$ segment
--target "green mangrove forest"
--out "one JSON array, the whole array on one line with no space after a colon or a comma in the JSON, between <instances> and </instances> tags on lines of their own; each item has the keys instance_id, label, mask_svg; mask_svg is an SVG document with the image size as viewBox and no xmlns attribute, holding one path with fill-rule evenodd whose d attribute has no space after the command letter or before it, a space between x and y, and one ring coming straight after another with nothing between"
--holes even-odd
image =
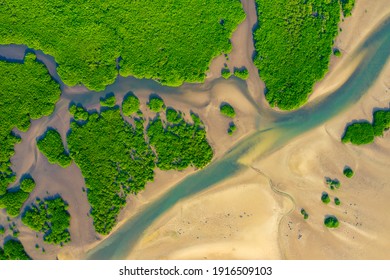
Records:
<instances>
[{"instance_id":1,"label":"green mangrove forest","mask_svg":"<svg viewBox=\"0 0 390 280\"><path fill-rule=\"evenodd\" d=\"M27 255L21 242L17 240L11 239L10 239L4 243L3 248L0 247L0 260L30 260L31 258Z\"/></svg>"},{"instance_id":2,"label":"green mangrove forest","mask_svg":"<svg viewBox=\"0 0 390 280\"><path fill-rule=\"evenodd\" d=\"M54 164L58 164L62 167L66 167L70 165L71 159L65 150L61 137L57 130L53 129L48 129L40 138L37 142L37 146L42 153L47 157L49 163Z\"/></svg>"},{"instance_id":3,"label":"green mangrove forest","mask_svg":"<svg viewBox=\"0 0 390 280\"><path fill-rule=\"evenodd\" d=\"M58 64L58 74L67 85L83 84L92 90L102 90L116 79L118 72L123 76L153 79L163 84L177 86L185 82L199 82L203 81L211 59L221 54L230 52L231 46L229 39L232 33L246 17L239 0L212 0L206 1L196 0L158 1L149 0L139 1L134 0L78 1L57 0L53 1L25 0L16 1L4 0L0 6L0 44L23 44L53 56Z\"/></svg>"},{"instance_id":4,"label":"green mangrove forest","mask_svg":"<svg viewBox=\"0 0 390 280\"><path fill-rule=\"evenodd\" d=\"M192 122L185 121L182 113L170 108L162 111L165 106L163 100L155 95L151 95L148 104L155 117L147 123L136 115L132 118L134 125L124 120L119 107L110 107L100 112L89 112L80 106L71 105L70 109L71 113L84 116L80 118L74 115L67 141L71 157L80 168L85 179L88 199L92 208L91 213L96 231L102 234L108 234L114 226L118 215L121 209L126 203L126 198L129 193L135 194L144 189L146 183L154 180L154 170L157 166L162 170L181 170L191 166L198 168L202 168L210 162L213 156L213 151L208 143L203 123L196 114L191 113ZM140 103L138 98L131 93L124 97L122 111L125 116L129 116L139 110ZM164 114L167 122L162 121L160 114Z\"/></svg>"},{"instance_id":5,"label":"green mangrove forest","mask_svg":"<svg viewBox=\"0 0 390 280\"><path fill-rule=\"evenodd\" d=\"M344 134L341 139L343 143L351 143L355 145L363 145L371 143L374 141L375 137L379 137L383 136L383 133L390 128L390 109L382 109L374 112L373 115L373 120L372 124L366 120L355 122L351 124L347 125Z\"/></svg>"},{"instance_id":6,"label":"green mangrove forest","mask_svg":"<svg viewBox=\"0 0 390 280\"><path fill-rule=\"evenodd\" d=\"M265 96L271 106L286 110L296 109L305 103L314 86L315 82L321 79L327 71L332 50L333 41L338 33L338 26L342 9L345 16L350 15L355 0L292 0L288 1L282 0L256 0L258 15L258 25L254 32L256 55L253 61L259 70L259 74L266 86Z\"/></svg>"},{"instance_id":7,"label":"green mangrove forest","mask_svg":"<svg viewBox=\"0 0 390 280\"><path fill-rule=\"evenodd\" d=\"M15 175L11 168L10 158L14 155L14 145L20 142L20 137L12 131L15 128L24 132L30 127L30 120L39 118L50 115L54 110L55 104L59 99L60 95L60 89L58 84L50 76L46 67L37 61L34 54L30 53L25 56L25 63L19 63L0 61L0 74L2 78L0 85L0 183L0 196L5 194L9 185L15 181Z\"/></svg>"},{"instance_id":8,"label":"green mangrove forest","mask_svg":"<svg viewBox=\"0 0 390 280\"><path fill-rule=\"evenodd\" d=\"M37 204L33 204L27 208L22 217L22 222L31 229L38 232L43 232L44 234L43 240L47 243L60 244L66 243L70 241L70 235L69 231L70 221L70 215L67 211L68 207L67 203L60 197L54 198L46 198L43 200L37 200Z\"/></svg>"}]
</instances>

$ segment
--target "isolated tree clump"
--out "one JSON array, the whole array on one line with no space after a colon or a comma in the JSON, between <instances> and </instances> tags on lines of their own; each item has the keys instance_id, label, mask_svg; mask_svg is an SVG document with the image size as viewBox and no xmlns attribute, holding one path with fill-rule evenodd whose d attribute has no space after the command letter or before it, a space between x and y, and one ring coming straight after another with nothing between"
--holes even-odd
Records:
<instances>
[{"instance_id":1,"label":"isolated tree clump","mask_svg":"<svg viewBox=\"0 0 390 280\"><path fill-rule=\"evenodd\" d=\"M329 193L323 192L321 198L322 202L326 204L328 204L330 201L330 199L328 194Z\"/></svg>"},{"instance_id":2,"label":"isolated tree clump","mask_svg":"<svg viewBox=\"0 0 390 280\"><path fill-rule=\"evenodd\" d=\"M17 63L0 61L0 76L2 77L0 85L0 185L0 196L6 193L7 187L17 178L11 168L10 158L14 155L14 145L22 140L13 131L14 128L24 132L28 130L31 119L38 119L44 116L48 116L54 111L55 105L60 96L60 89L58 84L51 78L46 67L37 61L34 54L28 53L25 57L24 63Z\"/></svg>"},{"instance_id":3,"label":"isolated tree clump","mask_svg":"<svg viewBox=\"0 0 390 280\"><path fill-rule=\"evenodd\" d=\"M71 159L68 154L65 150L61 137L57 130L49 128L37 141L37 145L39 149L46 157L51 164L57 164L64 168L68 167L71 163Z\"/></svg>"},{"instance_id":4,"label":"isolated tree clump","mask_svg":"<svg viewBox=\"0 0 390 280\"><path fill-rule=\"evenodd\" d=\"M243 67L239 68L235 68L234 71L234 75L239 78L244 80L248 79L249 75L249 72L246 67Z\"/></svg>"},{"instance_id":5,"label":"isolated tree clump","mask_svg":"<svg viewBox=\"0 0 390 280\"><path fill-rule=\"evenodd\" d=\"M226 68L222 68L221 72L221 76L225 79L227 79L231 77L232 73L231 73L229 68L225 67Z\"/></svg>"},{"instance_id":6,"label":"isolated tree clump","mask_svg":"<svg viewBox=\"0 0 390 280\"><path fill-rule=\"evenodd\" d=\"M70 221L70 215L67 211L68 207L67 203L60 197L55 198L47 198L42 201L38 201L37 205L33 204L23 213L22 222L31 229L35 231L44 233L44 242L51 244L61 244L69 242L71 240L69 231Z\"/></svg>"},{"instance_id":7,"label":"isolated tree clump","mask_svg":"<svg viewBox=\"0 0 390 280\"><path fill-rule=\"evenodd\" d=\"M340 57L341 56L341 52L338 48L334 48L333 50L333 54L337 57Z\"/></svg>"},{"instance_id":8,"label":"isolated tree clump","mask_svg":"<svg viewBox=\"0 0 390 280\"><path fill-rule=\"evenodd\" d=\"M122 104L122 111L124 115L125 116L129 116L137 112L138 111L140 106L140 102L138 98L131 92L129 92L124 98Z\"/></svg>"},{"instance_id":9,"label":"isolated tree clump","mask_svg":"<svg viewBox=\"0 0 390 280\"><path fill-rule=\"evenodd\" d=\"M345 167L343 171L343 174L348 178L352 178L354 174L354 171L349 167Z\"/></svg>"},{"instance_id":10,"label":"isolated tree clump","mask_svg":"<svg viewBox=\"0 0 390 280\"><path fill-rule=\"evenodd\" d=\"M368 144L374 141L374 132L373 127L370 123L366 121L361 121L363 122L357 122L347 126L343 137L342 136L342 141L343 143L347 143L349 142L355 145L361 145Z\"/></svg>"},{"instance_id":11,"label":"isolated tree clump","mask_svg":"<svg viewBox=\"0 0 390 280\"><path fill-rule=\"evenodd\" d=\"M225 103L220 106L220 110L221 114L230 118L234 118L236 115L234 108L229 104Z\"/></svg>"},{"instance_id":12,"label":"isolated tree clump","mask_svg":"<svg viewBox=\"0 0 390 280\"><path fill-rule=\"evenodd\" d=\"M228 132L229 135L233 135L233 134L237 129L237 127L235 123L233 122L232 121L229 125Z\"/></svg>"},{"instance_id":13,"label":"isolated tree clump","mask_svg":"<svg viewBox=\"0 0 390 280\"><path fill-rule=\"evenodd\" d=\"M58 65L57 71L62 81L69 86L84 84L87 88L99 91L115 81L119 70L120 75L141 78L153 79L164 85L178 86L185 82L203 82L211 60L222 53L229 53L231 49L230 37L232 33L245 17L241 3L236 0L183 0L167 1L145 0L141 1L129 0L114 0L96 1L92 0L76 1L4 0L5 4L0 6L1 21L0 30L0 44L22 44L42 51L46 54L53 56Z\"/></svg>"},{"instance_id":14,"label":"isolated tree clump","mask_svg":"<svg viewBox=\"0 0 390 280\"><path fill-rule=\"evenodd\" d=\"M329 228L337 228L339 226L339 222L337 218L336 217L331 215L332 216L329 216L325 217L324 221L324 225Z\"/></svg>"},{"instance_id":15,"label":"isolated tree clump","mask_svg":"<svg viewBox=\"0 0 390 280\"><path fill-rule=\"evenodd\" d=\"M305 220L309 218L309 215L303 207L301 210L301 214L302 214Z\"/></svg>"},{"instance_id":16,"label":"isolated tree clump","mask_svg":"<svg viewBox=\"0 0 390 280\"><path fill-rule=\"evenodd\" d=\"M149 99L148 106L150 110L156 113L161 111L164 107L165 106L164 102L161 98L157 96L151 95Z\"/></svg>"},{"instance_id":17,"label":"isolated tree clump","mask_svg":"<svg viewBox=\"0 0 390 280\"><path fill-rule=\"evenodd\" d=\"M326 181L325 179L327 185L328 185L331 190L339 189L341 186L341 184L339 180L337 179L333 179L326 177Z\"/></svg>"}]
</instances>

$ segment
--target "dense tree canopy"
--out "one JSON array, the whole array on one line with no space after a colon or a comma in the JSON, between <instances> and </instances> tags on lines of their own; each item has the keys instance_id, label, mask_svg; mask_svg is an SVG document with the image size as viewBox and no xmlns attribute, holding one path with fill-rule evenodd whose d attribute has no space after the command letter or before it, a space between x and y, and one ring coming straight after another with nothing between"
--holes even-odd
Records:
<instances>
[{"instance_id":1,"label":"dense tree canopy","mask_svg":"<svg viewBox=\"0 0 390 280\"><path fill-rule=\"evenodd\" d=\"M346 143L350 142L355 145L361 145L370 143L374 141L374 131L372 126L369 122L365 121L361 121L363 122L357 122L350 125L346 128L344 135L342 138L342 143Z\"/></svg>"},{"instance_id":2,"label":"dense tree canopy","mask_svg":"<svg viewBox=\"0 0 390 280\"><path fill-rule=\"evenodd\" d=\"M338 26L341 6L338 0L309 0L305 1L299 0L256 0L259 19L258 27L254 32L255 46L257 53L254 61L259 70L260 76L266 85L266 98L270 105L285 110L295 109L306 102L315 82L322 78L327 70L332 49L333 41L338 32Z\"/></svg>"},{"instance_id":3,"label":"dense tree canopy","mask_svg":"<svg viewBox=\"0 0 390 280\"><path fill-rule=\"evenodd\" d=\"M125 116L129 116L138 111L140 106L140 102L138 98L131 92L129 92L124 98L122 104L122 111Z\"/></svg>"},{"instance_id":4,"label":"dense tree canopy","mask_svg":"<svg viewBox=\"0 0 390 280\"><path fill-rule=\"evenodd\" d=\"M20 186L11 189L7 189L6 193L0 196L0 209L6 209L8 215L12 217L18 216L23 205L29 197L29 193L32 192L35 187L35 181L30 177L23 177L20 182Z\"/></svg>"},{"instance_id":5,"label":"dense tree canopy","mask_svg":"<svg viewBox=\"0 0 390 280\"><path fill-rule=\"evenodd\" d=\"M98 113L90 113L86 121L79 123L74 120L71 124L71 131L68 136L67 140L71 156L82 171L88 191L87 195L92 208L91 214L93 218L96 231L105 234L109 233L116 222L116 218L120 210L125 203L126 195L131 192L136 193L144 188L146 182L153 180L154 155L144 138L144 129L142 120L136 120L135 128L123 120L119 109L114 107Z\"/></svg>"},{"instance_id":6,"label":"dense tree canopy","mask_svg":"<svg viewBox=\"0 0 390 280\"><path fill-rule=\"evenodd\" d=\"M69 231L70 221L70 216L68 212L67 213L68 206L64 200L60 197L55 198L47 198L42 201L39 201L38 205L32 204L24 213L22 218L22 222L26 225L33 230L40 232L44 232L44 241L48 243L59 244L66 243L70 241L70 235Z\"/></svg>"},{"instance_id":7,"label":"dense tree canopy","mask_svg":"<svg viewBox=\"0 0 390 280\"><path fill-rule=\"evenodd\" d=\"M168 124L164 125L160 118L156 117L148 126L147 133L151 146L155 149L157 156L157 167L163 170L175 169L180 170L184 169L191 165L197 168L202 168L210 162L213 156L213 152L207 140L203 124L195 124L187 123L177 111L174 117L174 110L168 108L167 113L167 118Z\"/></svg>"},{"instance_id":8,"label":"dense tree canopy","mask_svg":"<svg viewBox=\"0 0 390 280\"><path fill-rule=\"evenodd\" d=\"M14 181L15 177L10 166L10 159L14 153L14 145L21 140L11 131L15 128L24 131L28 130L30 123L30 119L37 119L43 116L49 115L53 112L55 104L59 98L60 94L60 89L58 84L52 79L44 65L36 61L35 55L30 53L26 55L24 63L13 63L0 61L0 74L1 78L0 89L0 196L6 192L8 185Z\"/></svg>"},{"instance_id":9,"label":"dense tree canopy","mask_svg":"<svg viewBox=\"0 0 390 280\"><path fill-rule=\"evenodd\" d=\"M153 180L156 165L162 169L183 169L191 165L197 168L202 168L212 160L213 152L207 141L206 134L203 123L195 114L191 113L193 123L186 122L183 118L182 113L172 108L166 110L167 124L163 124L159 116L160 112L165 105L162 99L153 95L150 99L149 106L152 111L159 112L155 118L148 124L146 133L144 126L144 120L136 117L139 115L133 115L134 127L122 118L119 107L106 108L99 113L89 113L81 107L71 107L72 112L88 116L81 121L73 120L67 140L71 156L80 168L85 179L88 198L92 208L91 214L93 218L96 231L103 234L109 233L115 224L120 210L125 204L127 194L136 193L143 189L146 183ZM123 100L123 104L130 103L126 109L122 108L123 115L130 116L130 112L139 110L139 99L131 94ZM145 132L149 139L147 143Z\"/></svg>"},{"instance_id":10,"label":"dense tree canopy","mask_svg":"<svg viewBox=\"0 0 390 280\"><path fill-rule=\"evenodd\" d=\"M4 243L3 250L0 246L0 260L30 260L31 258L27 255L21 242L17 240L10 239Z\"/></svg>"},{"instance_id":11,"label":"dense tree canopy","mask_svg":"<svg viewBox=\"0 0 390 280\"><path fill-rule=\"evenodd\" d=\"M37 140L37 145L39 149L48 159L49 163L54 164L58 164L63 167L66 167L70 165L71 161L70 157L65 150L60 134L54 129L48 129L45 134L41 136L39 140Z\"/></svg>"},{"instance_id":12,"label":"dense tree canopy","mask_svg":"<svg viewBox=\"0 0 390 280\"><path fill-rule=\"evenodd\" d=\"M245 17L239 0L172 0L164 1L146 0L142 1L132 0L108 0L104 1L86 0L81 1L55 0L4 0L0 6L0 44L24 44L31 48L42 50L46 53L53 56L58 64L58 72L62 80L68 85L83 84L91 89L100 90L114 81L118 72L117 63L119 62L120 74L124 76L132 75L139 78L151 78L168 85L179 85L184 82L203 81L210 62L212 58L231 49L229 38L232 32Z\"/></svg>"}]
</instances>

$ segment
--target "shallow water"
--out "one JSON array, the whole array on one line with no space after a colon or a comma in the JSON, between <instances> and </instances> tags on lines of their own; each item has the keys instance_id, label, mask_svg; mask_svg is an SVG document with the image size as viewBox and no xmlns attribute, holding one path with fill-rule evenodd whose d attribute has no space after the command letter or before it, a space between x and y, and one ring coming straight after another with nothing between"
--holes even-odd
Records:
<instances>
[{"instance_id":1,"label":"shallow water","mask_svg":"<svg viewBox=\"0 0 390 280\"><path fill-rule=\"evenodd\" d=\"M163 196L125 223L115 232L87 254L87 259L124 259L143 233L156 219L180 200L186 198L230 177L243 169L248 167L238 163L239 158L247 153L255 146L269 139L274 139L277 132L278 138L264 149L262 156L270 153L281 147L295 137L320 125L341 113L359 100L375 81L389 58L390 42L390 19L379 27L356 52L363 52L367 54L359 66L343 86L331 94L315 101L293 112L288 113L273 111L264 104L259 104L259 130L237 144L222 158L179 183ZM216 84L225 81L220 79L204 84L186 84L179 88L173 88L162 86L153 81L119 77L113 85L108 86L106 90L98 93L92 92L82 86L68 87L62 83L56 72L56 64L53 58L38 51L37 56L48 68L51 75L60 83L62 91L61 102L66 103L71 100L85 104L99 104L99 98L109 92L124 93L130 90L135 91L141 90L151 92L170 94L179 94L186 91L199 92L208 90ZM8 45L10 46L0 46L0 59L12 61L21 61L27 46ZM248 90L244 82L237 80L233 80L245 94Z\"/></svg>"},{"instance_id":2,"label":"shallow water","mask_svg":"<svg viewBox=\"0 0 390 280\"><path fill-rule=\"evenodd\" d=\"M389 58L390 51L390 20L387 20L377 29L357 51L368 53L359 66L343 86L328 96L322 98L296 111L288 113L270 111L268 108L264 107L259 131L248 137L239 143L221 159L211 164L206 168L183 180L162 197L127 222L108 238L88 253L87 259L124 259L146 229L160 216L180 200L195 194L235 174L244 168L249 168L238 163L239 158L249 152L252 147L269 137L273 137L275 130L279 133L278 139L269 146L263 155L270 153L281 147L293 138L322 124L346 110L363 96L375 81Z\"/></svg>"}]
</instances>

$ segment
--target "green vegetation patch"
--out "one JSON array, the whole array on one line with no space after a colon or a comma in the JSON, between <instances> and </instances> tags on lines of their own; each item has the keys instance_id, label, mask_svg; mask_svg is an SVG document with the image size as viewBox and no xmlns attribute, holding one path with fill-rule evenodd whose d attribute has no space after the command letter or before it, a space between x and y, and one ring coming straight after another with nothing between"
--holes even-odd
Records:
<instances>
[{"instance_id":1,"label":"green vegetation patch","mask_svg":"<svg viewBox=\"0 0 390 280\"><path fill-rule=\"evenodd\" d=\"M326 204L328 204L330 202L330 198L328 194L329 193L323 192L321 197L321 201Z\"/></svg>"},{"instance_id":2,"label":"green vegetation patch","mask_svg":"<svg viewBox=\"0 0 390 280\"><path fill-rule=\"evenodd\" d=\"M232 122L229 124L228 133L230 135L232 135L237 129L237 127L234 122Z\"/></svg>"},{"instance_id":3,"label":"green vegetation patch","mask_svg":"<svg viewBox=\"0 0 390 280\"><path fill-rule=\"evenodd\" d=\"M6 209L8 215L12 217L18 216L23 205L29 197L29 193L33 191L35 187L35 181L29 176L25 176L21 179L20 186L12 189L8 189L4 195L0 197L0 209Z\"/></svg>"},{"instance_id":4,"label":"green vegetation patch","mask_svg":"<svg viewBox=\"0 0 390 280\"><path fill-rule=\"evenodd\" d=\"M378 110L373 113L373 121L372 125L367 121L362 121L351 124L346 127L345 132L341 140L344 143L352 142L350 143L357 145L361 145L368 144L374 141L375 136L383 136L384 131L388 130L390 127L390 109L381 109L383 110Z\"/></svg>"},{"instance_id":5,"label":"green vegetation patch","mask_svg":"<svg viewBox=\"0 0 390 280\"><path fill-rule=\"evenodd\" d=\"M33 204L30 208L25 211L22 218L22 222L27 226L33 230L44 233L44 241L47 243L57 244L61 244L66 243L70 241L70 235L69 231L70 221L70 215L67 211L68 207L67 203L60 197L55 198L47 198L42 201L38 201L37 205Z\"/></svg>"},{"instance_id":6,"label":"green vegetation patch","mask_svg":"<svg viewBox=\"0 0 390 280\"><path fill-rule=\"evenodd\" d=\"M349 167L345 167L343 171L343 174L348 178L352 178L354 174L354 171Z\"/></svg>"},{"instance_id":7,"label":"green vegetation patch","mask_svg":"<svg viewBox=\"0 0 390 280\"><path fill-rule=\"evenodd\" d=\"M368 144L374 141L374 131L373 127L370 123L366 121L361 121L363 122L357 122L347 126L343 137L342 136L342 141L343 143L347 143L349 142L355 145L361 145Z\"/></svg>"},{"instance_id":8,"label":"green vegetation patch","mask_svg":"<svg viewBox=\"0 0 390 280\"><path fill-rule=\"evenodd\" d=\"M341 184L339 180L337 179L333 179L326 177L326 179L325 180L327 185L328 185L331 190L339 189L341 186Z\"/></svg>"},{"instance_id":9,"label":"green vegetation patch","mask_svg":"<svg viewBox=\"0 0 390 280\"><path fill-rule=\"evenodd\" d=\"M221 76L226 79L229 79L231 77L232 73L231 74L230 69L225 67L226 68L222 68L221 72Z\"/></svg>"},{"instance_id":10,"label":"green vegetation patch","mask_svg":"<svg viewBox=\"0 0 390 280\"><path fill-rule=\"evenodd\" d=\"M303 207L301 210L301 214L302 214L305 220L309 218L309 215Z\"/></svg>"},{"instance_id":11,"label":"green vegetation patch","mask_svg":"<svg viewBox=\"0 0 390 280\"><path fill-rule=\"evenodd\" d=\"M100 113L90 113L87 121L79 122L71 121L71 131L68 136L67 140L71 156L80 168L85 179L88 199L92 208L91 214L93 218L96 231L103 234L108 234L116 222L116 218L125 203L127 193L136 193L144 188L146 182L153 180L153 172L155 156L145 140L143 122L135 119L135 127L124 121L118 108L110 108Z\"/></svg>"},{"instance_id":12,"label":"green vegetation patch","mask_svg":"<svg viewBox=\"0 0 390 280\"><path fill-rule=\"evenodd\" d=\"M248 79L249 75L249 72L246 67L243 67L239 68L235 68L234 71L234 75L239 78L244 80Z\"/></svg>"},{"instance_id":13,"label":"green vegetation patch","mask_svg":"<svg viewBox=\"0 0 390 280\"><path fill-rule=\"evenodd\" d=\"M335 197L334 200L335 205L339 206L341 203L340 199L337 197Z\"/></svg>"},{"instance_id":14,"label":"green vegetation patch","mask_svg":"<svg viewBox=\"0 0 390 280\"><path fill-rule=\"evenodd\" d=\"M27 255L21 242L17 240L10 239L4 243L3 250L0 246L0 260L30 260L31 258Z\"/></svg>"},{"instance_id":15,"label":"green vegetation patch","mask_svg":"<svg viewBox=\"0 0 390 280\"><path fill-rule=\"evenodd\" d=\"M131 92L129 92L124 98L122 104L122 111L124 115L125 116L129 116L135 113L139 110L140 106L140 102L138 98Z\"/></svg>"},{"instance_id":16,"label":"green vegetation patch","mask_svg":"<svg viewBox=\"0 0 390 280\"><path fill-rule=\"evenodd\" d=\"M114 95L112 94L107 95L106 97L102 97L100 100L100 105L103 107L114 107L116 103L116 99Z\"/></svg>"},{"instance_id":17,"label":"green vegetation patch","mask_svg":"<svg viewBox=\"0 0 390 280\"><path fill-rule=\"evenodd\" d=\"M0 235L1 235L5 234L5 230L4 226L0 225Z\"/></svg>"},{"instance_id":18,"label":"green vegetation patch","mask_svg":"<svg viewBox=\"0 0 390 280\"><path fill-rule=\"evenodd\" d=\"M338 48L334 48L333 50L333 54L337 57L341 57L341 52Z\"/></svg>"},{"instance_id":19,"label":"green vegetation patch","mask_svg":"<svg viewBox=\"0 0 390 280\"><path fill-rule=\"evenodd\" d=\"M167 170L171 169L180 170L187 168L189 166L193 166L196 168L202 168L210 162L213 156L213 151L208 142L206 136L206 132L202 123L200 124L192 124L188 123L179 115L176 116L175 124L168 124L164 126L162 121L158 116L150 123L147 132L150 144L155 149L157 156L157 167L163 170Z\"/></svg>"},{"instance_id":20,"label":"green vegetation patch","mask_svg":"<svg viewBox=\"0 0 390 280\"><path fill-rule=\"evenodd\" d=\"M87 111L81 106L79 105L72 104L69 109L70 114L73 116L74 120L79 121L85 121L88 119L89 115Z\"/></svg>"},{"instance_id":21,"label":"green vegetation patch","mask_svg":"<svg viewBox=\"0 0 390 280\"><path fill-rule=\"evenodd\" d=\"M65 168L71 164L71 159L65 150L61 137L57 130L49 128L37 141L37 145L39 149L48 159L49 163L53 164L57 164Z\"/></svg>"},{"instance_id":22,"label":"green vegetation patch","mask_svg":"<svg viewBox=\"0 0 390 280\"><path fill-rule=\"evenodd\" d=\"M183 119L180 112L179 112L172 108L168 108L166 111L166 117L167 121L171 123L176 124L180 123Z\"/></svg>"},{"instance_id":23,"label":"green vegetation patch","mask_svg":"<svg viewBox=\"0 0 390 280\"><path fill-rule=\"evenodd\" d=\"M221 114L230 118L234 118L236 115L236 113L234 109L230 104L225 103L220 106L220 110Z\"/></svg>"},{"instance_id":24,"label":"green vegetation patch","mask_svg":"<svg viewBox=\"0 0 390 280\"><path fill-rule=\"evenodd\" d=\"M145 187L146 183L153 180L156 165L163 170L172 169L183 169L191 165L197 168L202 168L212 160L213 152L207 141L205 128L199 117L191 111L191 117L194 123L187 123L183 118L182 113L170 107L166 111L167 124L163 124L158 114L148 125L145 132L144 120L133 117L134 126L123 119L119 108L111 107L99 112L89 113L83 109L88 114L87 121L72 121L67 140L71 157L80 168L85 179L88 199L92 209L91 213L96 231L102 234L108 234L116 223L117 217L121 209L125 205L127 195L131 193L136 194ZM165 106L162 99L152 96L148 106L156 100L154 111L159 111ZM146 134L149 140L149 144L146 139Z\"/></svg>"},{"instance_id":25,"label":"green vegetation patch","mask_svg":"<svg viewBox=\"0 0 390 280\"><path fill-rule=\"evenodd\" d=\"M258 69L260 75L266 86L266 98L270 105L285 110L289 110L297 108L306 102L315 82L323 77L328 68L333 42L338 32L338 25L340 18L340 3L336 0L288 0L256 0L259 23L254 33L255 47L257 53L254 62Z\"/></svg>"},{"instance_id":26,"label":"green vegetation patch","mask_svg":"<svg viewBox=\"0 0 390 280\"><path fill-rule=\"evenodd\" d=\"M23 0L6 0L0 7L1 20L0 31L0 44L23 44L53 56L58 64L58 74L67 85L85 84L90 89L101 90L107 85L113 83L117 76L119 62L119 73L124 76L132 75L138 78L152 78L163 84L176 86L184 82L203 81L211 59L223 53L229 52L231 48L230 38L233 31L246 17L239 0L186 0L166 1L146 0L142 1L130 0L116 0L96 1L92 0L76 1L59 0L55 1Z\"/></svg>"},{"instance_id":27,"label":"green vegetation patch","mask_svg":"<svg viewBox=\"0 0 390 280\"><path fill-rule=\"evenodd\" d=\"M384 131L388 130L390 127L390 110L377 110L379 111L375 111L373 115L373 123L374 135L377 136L383 136Z\"/></svg>"},{"instance_id":28,"label":"green vegetation patch","mask_svg":"<svg viewBox=\"0 0 390 280\"><path fill-rule=\"evenodd\" d=\"M346 17L350 16L353 8L355 4L355 0L340 0L341 6L342 6L342 10L344 17Z\"/></svg>"},{"instance_id":29,"label":"green vegetation patch","mask_svg":"<svg viewBox=\"0 0 390 280\"><path fill-rule=\"evenodd\" d=\"M24 63L13 63L0 61L0 76L2 77L0 85L0 185L0 196L6 193L7 188L15 179L15 175L11 169L10 159L14 154L14 145L20 142L20 138L11 131L16 128L22 131L27 131L30 125L30 119L37 119L41 117L50 115L53 111L60 95L60 89L58 84L52 79L44 65L36 61L36 56L30 53L26 55ZM1 23L0 28L4 27Z\"/></svg>"},{"instance_id":30,"label":"green vegetation patch","mask_svg":"<svg viewBox=\"0 0 390 280\"><path fill-rule=\"evenodd\" d=\"M329 216L325 217L324 221L324 225L329 228L337 228L339 226L339 222L337 218L336 217L331 215L332 216Z\"/></svg>"},{"instance_id":31,"label":"green vegetation patch","mask_svg":"<svg viewBox=\"0 0 390 280\"><path fill-rule=\"evenodd\" d=\"M160 112L164 107L165 106L164 102L160 97L153 95L151 95L149 99L148 106L150 110L156 113Z\"/></svg>"}]
</instances>

